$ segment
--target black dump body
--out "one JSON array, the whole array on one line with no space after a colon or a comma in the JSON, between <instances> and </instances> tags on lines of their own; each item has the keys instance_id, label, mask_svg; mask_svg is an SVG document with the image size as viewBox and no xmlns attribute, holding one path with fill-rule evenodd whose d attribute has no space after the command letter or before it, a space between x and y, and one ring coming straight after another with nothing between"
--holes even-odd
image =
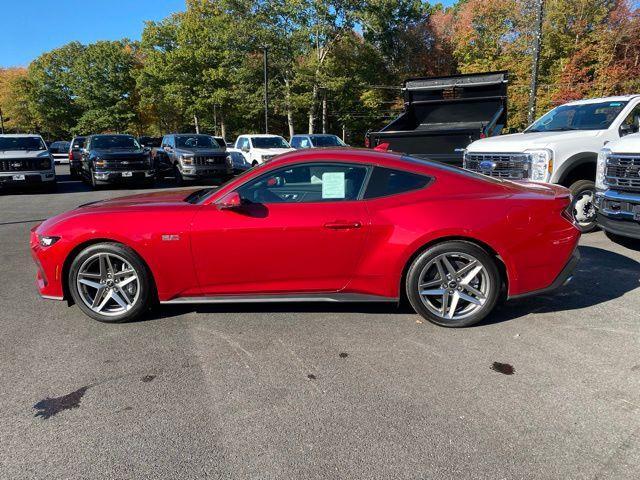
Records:
<instances>
[{"instance_id":1,"label":"black dump body","mask_svg":"<svg viewBox=\"0 0 640 480\"><path fill-rule=\"evenodd\" d=\"M499 134L506 125L507 117L507 71L440 77L408 79L403 84L404 112L391 123L379 131L368 133L369 146L373 148L386 143L390 151L401 152L450 164L462 166L462 150L477 139Z\"/></svg>"}]
</instances>

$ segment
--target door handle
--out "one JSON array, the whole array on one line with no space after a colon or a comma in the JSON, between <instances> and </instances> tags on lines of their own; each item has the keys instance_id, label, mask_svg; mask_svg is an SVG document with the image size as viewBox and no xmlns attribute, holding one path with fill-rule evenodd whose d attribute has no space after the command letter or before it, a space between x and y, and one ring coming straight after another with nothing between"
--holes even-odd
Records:
<instances>
[{"instance_id":1,"label":"door handle","mask_svg":"<svg viewBox=\"0 0 640 480\"><path fill-rule=\"evenodd\" d=\"M362 226L360 222L329 222L324 225L325 228L330 229L337 230L350 229L359 228Z\"/></svg>"}]
</instances>

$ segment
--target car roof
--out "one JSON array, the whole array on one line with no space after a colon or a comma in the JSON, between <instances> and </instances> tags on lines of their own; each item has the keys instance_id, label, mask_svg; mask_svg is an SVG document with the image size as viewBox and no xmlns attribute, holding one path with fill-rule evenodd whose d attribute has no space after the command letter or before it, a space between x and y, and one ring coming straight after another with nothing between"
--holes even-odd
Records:
<instances>
[{"instance_id":1,"label":"car roof","mask_svg":"<svg viewBox=\"0 0 640 480\"><path fill-rule=\"evenodd\" d=\"M242 134L244 135L240 135L240 137L245 137L264 138L272 138L276 137L279 138L283 138L282 136L273 134Z\"/></svg>"},{"instance_id":2,"label":"car roof","mask_svg":"<svg viewBox=\"0 0 640 480\"><path fill-rule=\"evenodd\" d=\"M37 137L42 138L40 134L0 134L0 137L11 138L20 138L33 137Z\"/></svg>"},{"instance_id":3,"label":"car roof","mask_svg":"<svg viewBox=\"0 0 640 480\"><path fill-rule=\"evenodd\" d=\"M337 135L328 133L317 133L313 134L297 134L293 136L302 136L315 138L313 137L328 137L326 136L333 137L337 137Z\"/></svg>"},{"instance_id":4,"label":"car roof","mask_svg":"<svg viewBox=\"0 0 640 480\"><path fill-rule=\"evenodd\" d=\"M136 138L133 135L129 134L93 134L89 136L92 137L132 137Z\"/></svg>"},{"instance_id":5,"label":"car roof","mask_svg":"<svg viewBox=\"0 0 640 480\"><path fill-rule=\"evenodd\" d=\"M578 105L599 103L629 101L640 96L639 94L632 94L628 95L614 96L596 98L582 99L574 101L568 102L563 105Z\"/></svg>"}]
</instances>

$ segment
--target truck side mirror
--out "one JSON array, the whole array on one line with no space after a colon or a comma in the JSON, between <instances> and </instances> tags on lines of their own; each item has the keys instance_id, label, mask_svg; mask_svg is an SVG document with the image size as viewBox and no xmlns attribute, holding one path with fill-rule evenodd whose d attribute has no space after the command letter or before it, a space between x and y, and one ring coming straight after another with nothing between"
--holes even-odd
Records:
<instances>
[{"instance_id":1,"label":"truck side mirror","mask_svg":"<svg viewBox=\"0 0 640 480\"><path fill-rule=\"evenodd\" d=\"M626 123L623 123L620 127L619 129L619 133L621 137L627 135L634 133L633 130L633 126Z\"/></svg>"}]
</instances>

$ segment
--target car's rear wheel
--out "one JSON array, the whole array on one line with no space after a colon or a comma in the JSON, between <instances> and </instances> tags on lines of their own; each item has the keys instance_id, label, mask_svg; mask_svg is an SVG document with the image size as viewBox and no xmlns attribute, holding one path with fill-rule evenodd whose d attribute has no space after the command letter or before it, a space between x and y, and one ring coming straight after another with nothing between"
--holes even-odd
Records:
<instances>
[{"instance_id":1,"label":"car's rear wheel","mask_svg":"<svg viewBox=\"0 0 640 480\"><path fill-rule=\"evenodd\" d=\"M433 323L448 327L463 327L472 325L481 321L493 310L499 295L502 284L500 274L494 260L480 247L468 242L460 241L448 241L433 246L422 252L412 263L406 275L406 294L413 308L426 319Z\"/></svg>"},{"instance_id":2,"label":"car's rear wheel","mask_svg":"<svg viewBox=\"0 0 640 480\"><path fill-rule=\"evenodd\" d=\"M148 310L152 296L152 283L146 267L135 252L122 244L108 242L92 245L80 252L74 259L71 265L68 278L68 288L74 301L85 314L98 321L112 323L132 321Z\"/></svg>"},{"instance_id":3,"label":"car's rear wheel","mask_svg":"<svg viewBox=\"0 0 640 480\"><path fill-rule=\"evenodd\" d=\"M579 229L584 233L592 231L596 228L597 224L595 204L595 186L594 182L587 180L580 180L575 182L569 187L572 195L572 206L573 216Z\"/></svg>"}]
</instances>

